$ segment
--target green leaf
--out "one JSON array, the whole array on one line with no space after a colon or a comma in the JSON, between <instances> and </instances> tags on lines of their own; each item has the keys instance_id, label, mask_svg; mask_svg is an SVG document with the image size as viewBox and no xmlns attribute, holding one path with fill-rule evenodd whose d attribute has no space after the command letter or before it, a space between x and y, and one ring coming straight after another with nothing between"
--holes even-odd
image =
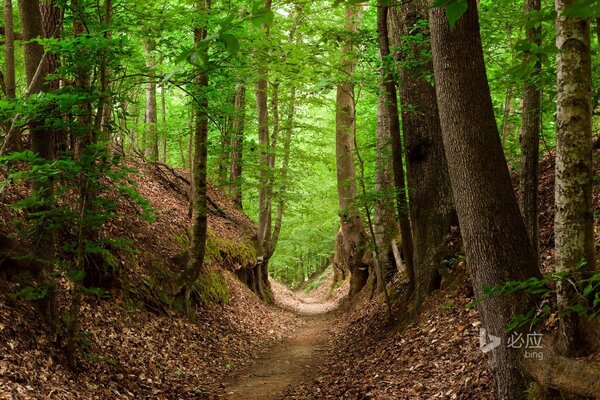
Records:
<instances>
[{"instance_id":1,"label":"green leaf","mask_svg":"<svg viewBox=\"0 0 600 400\"><path fill-rule=\"evenodd\" d=\"M225 48L231 55L236 56L238 55L240 45L239 41L233 34L225 33L224 33L219 35L219 41L223 44Z\"/></svg>"},{"instance_id":2,"label":"green leaf","mask_svg":"<svg viewBox=\"0 0 600 400\"><path fill-rule=\"evenodd\" d=\"M446 12L450 26L450 27L454 27L458 20L465 14L468 9L468 4L466 0L456 0L446 5Z\"/></svg>"},{"instance_id":3,"label":"green leaf","mask_svg":"<svg viewBox=\"0 0 600 400\"><path fill-rule=\"evenodd\" d=\"M587 309L583 306L580 304L574 304L570 309L574 312L580 315L582 315L586 313L587 311Z\"/></svg>"},{"instance_id":4,"label":"green leaf","mask_svg":"<svg viewBox=\"0 0 600 400\"><path fill-rule=\"evenodd\" d=\"M68 271L68 277L71 281L76 282L82 281L85 276L85 271L81 270L72 269Z\"/></svg>"},{"instance_id":5,"label":"green leaf","mask_svg":"<svg viewBox=\"0 0 600 400\"><path fill-rule=\"evenodd\" d=\"M591 283L589 283L585 288L583 292L583 297L587 298L592 292L594 288L593 284Z\"/></svg>"}]
</instances>

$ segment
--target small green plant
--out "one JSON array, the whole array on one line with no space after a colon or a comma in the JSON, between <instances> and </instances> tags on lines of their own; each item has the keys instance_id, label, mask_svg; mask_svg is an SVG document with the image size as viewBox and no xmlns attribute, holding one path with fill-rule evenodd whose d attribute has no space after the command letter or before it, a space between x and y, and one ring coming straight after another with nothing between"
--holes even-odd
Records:
<instances>
[{"instance_id":1,"label":"small green plant","mask_svg":"<svg viewBox=\"0 0 600 400\"><path fill-rule=\"evenodd\" d=\"M534 327L547 318L551 312L550 299L553 293L553 288L558 283L574 286L577 296L577 301L572 304L568 311L576 313L581 316L586 316L590 321L600 315L600 271L583 271L588 262L582 259L577 266L575 272L548 273L541 278L531 278L519 281L510 281L491 287L484 287L483 296L472 301L467 307L472 308L495 295L510 295L518 293L527 293L539 299L538 304L524 313L514 316L506 330L512 331L525 326Z\"/></svg>"}]
</instances>

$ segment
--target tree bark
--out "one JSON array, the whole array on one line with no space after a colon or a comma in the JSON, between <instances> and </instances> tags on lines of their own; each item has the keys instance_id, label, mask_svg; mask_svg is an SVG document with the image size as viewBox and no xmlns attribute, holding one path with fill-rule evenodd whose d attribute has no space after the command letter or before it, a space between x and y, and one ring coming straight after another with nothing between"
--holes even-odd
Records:
<instances>
[{"instance_id":1,"label":"tree bark","mask_svg":"<svg viewBox=\"0 0 600 400\"><path fill-rule=\"evenodd\" d=\"M476 297L481 297L485 286L491 287L512 280L523 280L540 274L514 194L495 119L485 68L479 28L477 5L476 0L468 0L468 9L452 29L449 25L444 8L433 8L430 14L433 61L440 120L454 199L466 252L468 266ZM514 316L526 311L531 305L531 300L527 294L518 293L501 297L493 297L482 302L478 307L486 333L501 337L503 344L490 351L490 360L495 379L495 394L497 399L518 399L524 396L526 381L519 370L517 351L504 345L509 335L507 327Z\"/></svg>"},{"instance_id":2,"label":"tree bark","mask_svg":"<svg viewBox=\"0 0 600 400\"><path fill-rule=\"evenodd\" d=\"M163 84L161 91L161 106L162 128L162 146L161 159L164 164L167 160L167 129L166 106L166 88Z\"/></svg>"},{"instance_id":3,"label":"tree bark","mask_svg":"<svg viewBox=\"0 0 600 400\"><path fill-rule=\"evenodd\" d=\"M280 173L280 185L278 193L278 198L277 213L272 235L270 254L273 254L277 245L282 225L284 209L286 200L287 184L287 178L291 153L291 146L295 113L296 95L296 89L293 85L290 91L290 98L285 130L285 134L283 146L283 158Z\"/></svg>"},{"instance_id":4,"label":"tree bark","mask_svg":"<svg viewBox=\"0 0 600 400\"><path fill-rule=\"evenodd\" d=\"M267 56L262 53L260 62L265 63L259 67L259 78L256 85L256 102L258 114L258 129L260 153L259 190L258 243L258 252L260 260L257 266L258 294L264 301L268 301L271 297L271 291L268 279L268 265L270 254L271 228L272 224L271 215L272 172L271 159L271 138L269 132L268 99L268 67L266 63ZM268 25L264 24L263 29L265 33L265 37L268 38L270 33ZM271 0L265 0L264 4L267 9L271 9Z\"/></svg>"},{"instance_id":5,"label":"tree bark","mask_svg":"<svg viewBox=\"0 0 600 400\"><path fill-rule=\"evenodd\" d=\"M339 211L341 226L338 232L335 260L337 268L350 270L350 288L349 297L354 297L366 284L368 277L368 266L364 261L367 240L362 219L356 199L357 192L356 181L356 171L354 161L355 148L353 139L355 127L354 71L356 66L356 61L352 53L354 47L352 37L342 41L340 68L343 76L337 87L336 106L336 157ZM357 21L360 17L360 9L355 5L349 5L346 11L346 31L350 34L356 33L358 26Z\"/></svg>"},{"instance_id":6,"label":"tree bark","mask_svg":"<svg viewBox=\"0 0 600 400\"><path fill-rule=\"evenodd\" d=\"M405 66L418 64L420 68L400 68L401 89L400 94L404 137L406 141L408 185L410 189L410 212L414 239L415 291L415 311L419 310L426 296L439 287L441 280L439 272L443 259L448 255L445 243L445 238L456 219L456 212L454 207L446 157L444 151L435 87L427 79L428 75L433 75L433 63L428 55L431 51L428 28L417 25L420 20L428 20L428 6L426 0L417 0L404 6L396 24L402 29L396 36L422 35L424 39L421 43L409 42L401 45L411 47L409 54L403 57L415 57L401 60ZM397 14L397 10L392 10L392 15Z\"/></svg>"},{"instance_id":7,"label":"tree bark","mask_svg":"<svg viewBox=\"0 0 600 400\"><path fill-rule=\"evenodd\" d=\"M23 33L25 70L29 94L36 94L42 91L47 70L43 47L32 39L42 36L42 30L40 4L38 0L19 0L21 22ZM49 228L50 224L40 223L31 242L37 243L35 257L40 260L44 260L47 267L41 271L41 281L48 286L48 294L37 303L40 312L45 322L55 330L58 328L58 313L55 290L50 274L53 268L55 255L55 233ZM43 127L45 121L33 119L28 123L31 143L31 150L42 158L49 162L54 159L53 144L52 136ZM40 197L40 200L49 200L53 195L53 179L34 179L32 183L32 193L34 197Z\"/></svg>"},{"instance_id":8,"label":"tree bark","mask_svg":"<svg viewBox=\"0 0 600 400\"><path fill-rule=\"evenodd\" d=\"M394 189L393 172L391 162L391 149L389 125L389 119L386 110L386 97L381 93L378 97L378 104L376 148L375 190L377 194L374 210L374 230L379 257L378 262L380 268L384 271L384 275L392 275L396 270L392 247L392 242L397 234L399 227L396 221L396 214L394 206L395 193ZM377 277L374 288L378 291L383 291L382 287L383 279L380 280L378 275L373 275Z\"/></svg>"},{"instance_id":9,"label":"tree bark","mask_svg":"<svg viewBox=\"0 0 600 400\"><path fill-rule=\"evenodd\" d=\"M145 121L145 147L144 154L148 162L157 162L159 155L159 145L157 125L157 109L156 88L156 84L154 80L155 58L154 52L156 47L155 42L153 38L146 38L144 44L146 60L146 67L150 76L146 86L146 98Z\"/></svg>"},{"instance_id":10,"label":"tree bark","mask_svg":"<svg viewBox=\"0 0 600 400\"><path fill-rule=\"evenodd\" d=\"M4 34L5 38L5 85L6 97L9 99L15 99L16 95L15 59L14 43L15 39L14 25L13 6L12 0L4 0L4 16L5 30ZM5 151L22 151L22 137L20 130L16 130L9 138L8 134L4 139L9 141L6 147ZM7 120L7 126L11 126L11 122Z\"/></svg>"},{"instance_id":11,"label":"tree bark","mask_svg":"<svg viewBox=\"0 0 600 400\"><path fill-rule=\"evenodd\" d=\"M538 80L541 74L541 61L534 54L528 54L528 61L531 61L531 57L536 57L533 73L526 80L523 99L521 142L521 160L520 189L520 207L534 253L539 262L538 192L539 150L539 144L541 124L541 93ZM541 36L541 27L526 27L526 38L529 43L540 47L542 43ZM528 16L533 12L541 11L541 0L525 0L525 11Z\"/></svg>"},{"instance_id":12,"label":"tree bark","mask_svg":"<svg viewBox=\"0 0 600 400\"><path fill-rule=\"evenodd\" d=\"M379 0L377 15L380 56L384 65L381 74L383 93L385 97L385 107L384 111L387 116L390 132L392 152L392 161L394 180L396 188L396 199L403 252L409 281L409 293L415 289L415 274L413 241L409 216L409 208L407 198L403 163L404 151L400 129L397 94L395 81L392 70L385 67L389 65L390 51L388 33L387 4L386 0Z\"/></svg>"},{"instance_id":13,"label":"tree bark","mask_svg":"<svg viewBox=\"0 0 600 400\"><path fill-rule=\"evenodd\" d=\"M593 178L592 159L592 119L590 19L580 19L561 15L565 9L574 0L556 0L556 10L558 14L556 25L556 44L559 51L557 58L557 131L555 196L556 211L555 216L555 241L556 273L569 272L577 275L577 266L583 260L587 261L586 270L594 270L593 204L592 199ZM579 301L577 291L568 281L560 281L557 287L559 309L563 314L560 319L560 345L564 355L573 355L584 339L578 315L568 310ZM576 280L576 276L570 279Z\"/></svg>"},{"instance_id":14,"label":"tree bark","mask_svg":"<svg viewBox=\"0 0 600 400\"><path fill-rule=\"evenodd\" d=\"M236 93L234 101L234 114L232 124L232 146L230 169L230 184L232 196L235 204L239 209L243 209L242 198L242 186L243 150L244 127L245 123L246 89L245 84L241 83L236 86Z\"/></svg>"},{"instance_id":15,"label":"tree bark","mask_svg":"<svg viewBox=\"0 0 600 400\"><path fill-rule=\"evenodd\" d=\"M207 151L208 129L208 98L204 89L208 86L209 78L206 71L199 70L194 84L199 88L195 105L195 117L194 142L195 146L193 166L193 224L188 263L181 279L182 285L181 294L185 295L186 307L188 315L191 311L189 301L190 290L204 269L203 265L206 247L207 225ZM206 39L208 31L206 25L195 28L194 35L195 45ZM210 0L198 0L197 5L199 15L207 15L211 5ZM208 47L197 47L205 52L204 56L208 58Z\"/></svg>"}]
</instances>

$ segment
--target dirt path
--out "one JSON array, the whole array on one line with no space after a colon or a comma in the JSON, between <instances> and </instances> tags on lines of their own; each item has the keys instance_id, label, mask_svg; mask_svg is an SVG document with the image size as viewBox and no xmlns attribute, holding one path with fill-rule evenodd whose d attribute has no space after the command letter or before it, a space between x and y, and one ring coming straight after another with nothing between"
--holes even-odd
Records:
<instances>
[{"instance_id":1,"label":"dirt path","mask_svg":"<svg viewBox=\"0 0 600 400\"><path fill-rule=\"evenodd\" d=\"M250 367L236 377L225 382L225 398L229 399L250 400L279 399L286 388L314 378L313 374L315 369L319 364L323 346L327 338L327 330L331 325L333 317L325 312L331 310L331 305L306 296L295 308L298 317L303 319L306 323L293 337L277 345Z\"/></svg>"}]
</instances>

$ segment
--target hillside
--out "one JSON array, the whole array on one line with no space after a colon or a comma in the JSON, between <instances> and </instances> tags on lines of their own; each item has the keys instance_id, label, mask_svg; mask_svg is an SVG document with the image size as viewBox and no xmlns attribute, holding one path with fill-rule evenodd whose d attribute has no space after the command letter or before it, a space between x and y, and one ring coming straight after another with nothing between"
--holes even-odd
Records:
<instances>
[{"instance_id":1,"label":"hillside","mask_svg":"<svg viewBox=\"0 0 600 400\"><path fill-rule=\"evenodd\" d=\"M58 399L161 398L204 398L219 391L223 377L253 362L256 357L289 335L300 323L291 314L263 304L236 276L234 270L250 266L254 262L252 249L256 229L249 218L234 208L226 196L212 186L209 191L212 207L209 219L209 247L210 281L201 282L198 288L202 303L191 320L164 302L161 295L170 277L181 270L179 261L187 243L187 231L190 227L185 173L165 168L136 164L139 174L134 175L139 193L150 202L155 214L155 222L145 222L133 217L142 211L133 205L120 211L122 216L111 223L101 235L131 239L135 254L115 252L121 271L118 284L114 286L107 300L86 296L82 309L82 328L85 339L81 373L74 373L65 367L64 356L53 342L54 338L45 331L32 304L11 296L20 286L11 261L11 254L25 252L23 247L11 247L0 264L0 332L0 398L54 398ZM0 226L5 235L11 231L10 219L15 216L8 206L25 191L21 186L0 193Z\"/></svg>"}]
</instances>

